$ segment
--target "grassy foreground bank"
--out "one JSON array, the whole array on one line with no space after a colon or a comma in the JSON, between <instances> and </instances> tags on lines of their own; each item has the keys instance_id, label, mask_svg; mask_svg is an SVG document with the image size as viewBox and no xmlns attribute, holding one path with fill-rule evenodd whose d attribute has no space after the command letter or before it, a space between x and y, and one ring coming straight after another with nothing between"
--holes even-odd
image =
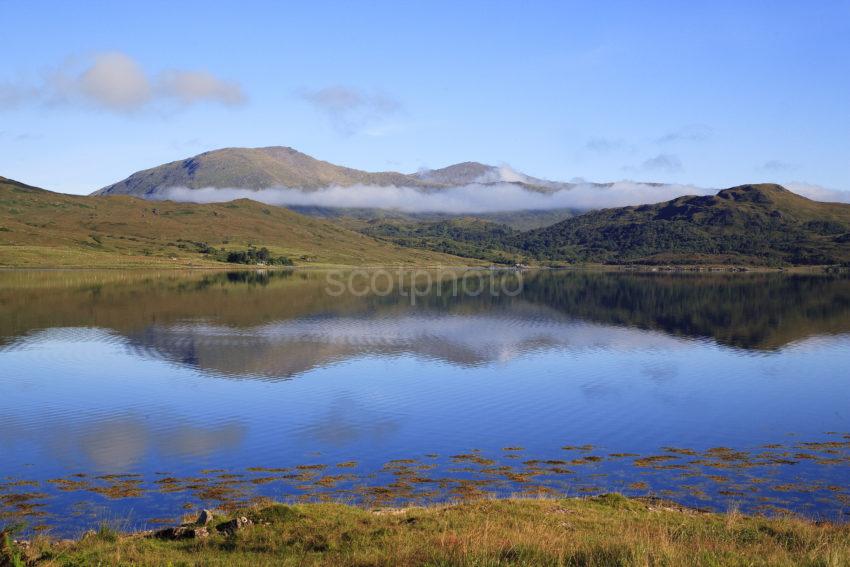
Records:
<instances>
[{"instance_id":1,"label":"grassy foreground bank","mask_svg":"<svg viewBox=\"0 0 850 567\"><path fill-rule=\"evenodd\" d=\"M6 542L0 565L28 564L39 565L291 565L721 565L850 565L850 524L815 523L797 518L746 517L736 513L718 514L701 513L658 502L628 499L617 494L585 499L537 499L483 500L442 507L371 511L340 504L272 505L238 513L252 522L244 528L227 530L227 516L216 516L207 526L208 536L174 540L158 538L149 533L123 535L106 528L74 542L40 538L22 545Z\"/></svg>"}]
</instances>

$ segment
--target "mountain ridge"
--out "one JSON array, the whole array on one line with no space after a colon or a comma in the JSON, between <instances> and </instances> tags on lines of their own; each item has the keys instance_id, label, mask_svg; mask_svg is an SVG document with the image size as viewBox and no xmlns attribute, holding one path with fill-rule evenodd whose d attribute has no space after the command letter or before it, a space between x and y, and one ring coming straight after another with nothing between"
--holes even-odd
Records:
<instances>
[{"instance_id":1,"label":"mountain ridge","mask_svg":"<svg viewBox=\"0 0 850 567\"><path fill-rule=\"evenodd\" d=\"M794 193L777 184L746 184L722 190L715 195L699 196L682 196L662 203L596 210L518 236L507 243L535 257L553 260L629 263L661 263L713 259L762 263L821 264L850 262L850 204L818 202Z\"/></svg>"},{"instance_id":2,"label":"mountain ridge","mask_svg":"<svg viewBox=\"0 0 850 567\"><path fill-rule=\"evenodd\" d=\"M190 157L135 172L125 179L97 190L92 195L109 195L126 194L149 198L167 188L180 187L191 189L212 188L237 188L255 190L279 187L309 191L335 186L347 187L361 185L408 187L424 190L439 190L461 185L475 184L512 183L533 191L549 191L560 188L566 188L570 185L548 181L521 174L509 169L473 162L464 162L433 170L423 170L410 174L391 171L370 172L334 164L313 157L287 146L271 146L255 148L228 147L209 151Z\"/></svg>"}]
</instances>

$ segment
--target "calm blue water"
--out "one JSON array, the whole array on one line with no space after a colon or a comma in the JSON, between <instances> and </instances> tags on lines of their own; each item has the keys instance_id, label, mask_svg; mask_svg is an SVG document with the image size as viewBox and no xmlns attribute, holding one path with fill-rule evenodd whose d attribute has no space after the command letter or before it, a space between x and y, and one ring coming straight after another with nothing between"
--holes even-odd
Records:
<instances>
[{"instance_id":1,"label":"calm blue water","mask_svg":"<svg viewBox=\"0 0 850 567\"><path fill-rule=\"evenodd\" d=\"M485 479L475 488L500 495L547 488L568 495L610 491L659 496L710 509L740 508L770 512L773 506L815 516L843 519L850 506L850 280L824 276L525 273L520 295L450 296L427 289L415 302L397 293L327 295L327 276L321 272L269 274L128 274L85 272L0 273L0 494L6 521L20 519L67 534L105 520L129 517L132 528L156 518L175 518L191 506L229 505L263 495L281 499L327 497L369 501L369 488L407 479L414 467L434 482L406 482L394 502L446 500L465 495L456 482ZM505 475L499 466L533 474L531 483ZM130 495L92 490L124 483ZM226 495L201 490L223 481ZM315 481L336 474L342 478L323 485ZM393 459L413 459L417 462L386 466ZM667 456L641 466L637 458Z\"/></svg>"}]
</instances>

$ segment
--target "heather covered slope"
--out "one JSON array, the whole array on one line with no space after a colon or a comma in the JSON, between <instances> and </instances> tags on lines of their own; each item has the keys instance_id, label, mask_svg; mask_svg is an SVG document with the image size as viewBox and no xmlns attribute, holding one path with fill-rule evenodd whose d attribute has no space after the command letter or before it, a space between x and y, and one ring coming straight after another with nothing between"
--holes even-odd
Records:
<instances>
[{"instance_id":1,"label":"heather covered slope","mask_svg":"<svg viewBox=\"0 0 850 567\"><path fill-rule=\"evenodd\" d=\"M566 220L552 226L519 235L507 243L538 259L621 263L718 262L769 264L832 264L850 261L850 205L812 201L773 184L739 186L724 190L713 196L685 196L657 204L599 210Z\"/></svg>"},{"instance_id":2,"label":"heather covered slope","mask_svg":"<svg viewBox=\"0 0 850 567\"><path fill-rule=\"evenodd\" d=\"M289 257L297 264L410 264L423 265L464 263L461 259L443 254L399 247L338 226L330 222L301 215L288 210L247 200L205 205L164 202L153 203L127 196L100 198L59 194L0 177L0 266L80 266L221 265L202 252L206 247L245 250L250 246L267 247L275 254Z\"/></svg>"}]
</instances>

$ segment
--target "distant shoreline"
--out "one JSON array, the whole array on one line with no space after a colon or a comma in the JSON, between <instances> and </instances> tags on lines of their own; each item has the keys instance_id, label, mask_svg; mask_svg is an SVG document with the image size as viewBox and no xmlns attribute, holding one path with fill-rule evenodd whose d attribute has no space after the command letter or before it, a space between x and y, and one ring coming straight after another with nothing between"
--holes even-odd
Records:
<instances>
[{"instance_id":1,"label":"distant shoreline","mask_svg":"<svg viewBox=\"0 0 850 567\"><path fill-rule=\"evenodd\" d=\"M273 266L242 264L161 264L153 263L148 265L135 264L117 265L0 265L0 271L61 271L65 270L110 271L124 270L133 271L297 271L408 269L409 270L498 271L587 271L637 273L716 273L720 274L741 273L807 273L811 274L826 273L850 273L850 267L830 265L799 265L776 267L741 264L668 264L664 265L646 264L596 264L592 263L557 266L524 266L520 268L509 266L464 265L438 264L378 264L361 266L348 264L317 264L286 266Z\"/></svg>"}]
</instances>

